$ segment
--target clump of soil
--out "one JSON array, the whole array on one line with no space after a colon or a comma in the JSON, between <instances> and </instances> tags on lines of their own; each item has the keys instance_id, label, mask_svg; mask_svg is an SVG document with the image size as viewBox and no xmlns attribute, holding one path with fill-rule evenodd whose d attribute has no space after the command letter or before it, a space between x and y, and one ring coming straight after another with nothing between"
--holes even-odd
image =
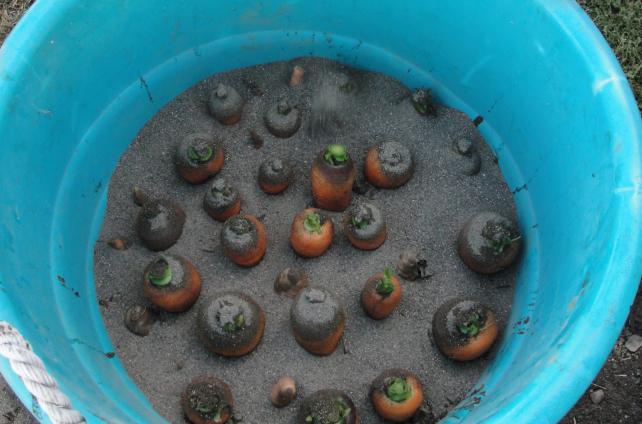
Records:
<instances>
[{"instance_id":1,"label":"clump of soil","mask_svg":"<svg viewBox=\"0 0 642 424\"><path fill-rule=\"evenodd\" d=\"M459 230L476 213L489 210L515 220L513 200L490 151L472 121L461 112L438 105L434 114L420 115L412 105L410 89L387 76L357 70L317 58L305 58L236 70L208 78L177 97L147 123L122 157L110 183L107 209L100 239L129 238L132 247L121 252L102 242L95 245L95 280L99 299L112 299L102 312L110 337L126 369L160 414L172 422L183 422L179 395L191 380L209 373L229 384L236 398L235 409L247 423L288 423L295 418L304 397L319 390L331 388L345 391L355 403L363 423L382 423L368 400L368 385L385 369L404 368L416 374L424 385L425 405L431 405L436 417L445 413L474 383L493 356L493 351L474 362L462 365L446 359L430 341L431 318L441 303L456 296L482 300L496 312L500 330L505 324L510 308L516 266L488 277L471 272L457 256L456 243ZM335 142L346 146L360 180L367 150L384 140L401 142L412 154L415 172L406 184L394 190L381 190L364 183L352 193L352 201L377 205L386 223L387 239L376 251L364 251L353 247L342 231L343 212L324 212L334 223L334 242L320 258L301 259L291 247L289 236L294 215L313 205L310 187L310 169L319 152ZM142 291L141 270L156 256L137 237L134 225L139 209L132 200L132 187L138 186L153 198L168 197L182 206L186 215L182 236L165 253L182 256L192 262L202 276L202 294L192 309L180 314L159 313L158 320L145 338L128 332L123 322L126 310L134 305L151 306ZM189 133L210 133L224 144L225 164L215 178L221 177L234 186L242 200L240 216L255 215L265 227L268 247L262 262L251 268L240 268L224 255L220 235L224 224L209 217L202 204L213 180L197 186L184 182L172 164L177 145ZM344 303L346 319L343 341L330 356L320 357L309 354L296 342L291 330L290 313L293 298L275 292L275 279L287 267L304 271L310 287L324 287ZM228 289L251 295L265 312L266 324L262 341L253 352L235 360L209 353L195 331L198 307L210 297ZM364 314L360 297L364 282L374 274L397 264L402 251L417 250L417 281L401 280L403 299L388 318L377 322ZM235 89L243 99L242 120L226 127L214 119L207 108L210 95L220 82ZM265 127L265 112L285 97L298 107L302 127L287 140L273 136ZM265 194L257 182L260 164L274 157L289 162L297 178L280 195ZM275 381L285 374L296 380L301 396L284 408L275 408L266 396ZM473 141L481 159L481 171L473 176L463 175L456 162L461 156L453 151L453 142L461 138ZM297 87L288 86L294 65L301 66L306 72ZM252 133L261 140L260 147L249 139Z\"/></svg>"}]
</instances>

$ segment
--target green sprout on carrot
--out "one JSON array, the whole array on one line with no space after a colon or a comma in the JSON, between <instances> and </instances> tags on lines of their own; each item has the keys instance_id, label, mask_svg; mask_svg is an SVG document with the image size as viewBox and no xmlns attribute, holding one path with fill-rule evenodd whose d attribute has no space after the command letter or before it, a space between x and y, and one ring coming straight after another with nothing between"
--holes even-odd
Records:
<instances>
[{"instance_id":1,"label":"green sprout on carrot","mask_svg":"<svg viewBox=\"0 0 642 424\"><path fill-rule=\"evenodd\" d=\"M462 335L473 337L479 334L482 330L484 326L485 322L484 317L480 314L474 311L471 315L469 319L463 323L457 325L458 330Z\"/></svg>"},{"instance_id":2,"label":"green sprout on carrot","mask_svg":"<svg viewBox=\"0 0 642 424\"><path fill-rule=\"evenodd\" d=\"M386 267L384 271L383 276L377 283L376 289L379 294L383 296L387 296L394 291L394 287L392 279L394 275L394 271L390 267Z\"/></svg>"},{"instance_id":3,"label":"green sprout on carrot","mask_svg":"<svg viewBox=\"0 0 642 424\"><path fill-rule=\"evenodd\" d=\"M206 146L193 147L195 146L190 146L187 151L188 158L193 162L202 163L209 161L212 157L213 151L211 146L205 145Z\"/></svg>"},{"instance_id":4,"label":"green sprout on carrot","mask_svg":"<svg viewBox=\"0 0 642 424\"><path fill-rule=\"evenodd\" d=\"M387 386L386 389L386 396L391 400L398 403L403 402L410 398L412 394L412 389L409 383L403 378L393 378Z\"/></svg>"},{"instance_id":5,"label":"green sprout on carrot","mask_svg":"<svg viewBox=\"0 0 642 424\"><path fill-rule=\"evenodd\" d=\"M347 149L344 145L338 144L330 144L326 149L324 155L324 160L328 163L332 165L339 165L344 163L348 160L348 156Z\"/></svg>"},{"instance_id":6,"label":"green sprout on carrot","mask_svg":"<svg viewBox=\"0 0 642 424\"><path fill-rule=\"evenodd\" d=\"M245 319L244 315L241 313L237 315L236 315L232 321L225 323L223 327L224 331L230 334L242 329L245 323Z\"/></svg>"},{"instance_id":7,"label":"green sprout on carrot","mask_svg":"<svg viewBox=\"0 0 642 424\"><path fill-rule=\"evenodd\" d=\"M153 264L147 275L148 280L154 285L160 287L166 286L171 282L172 278L172 269L167 260L163 258L158 258Z\"/></svg>"},{"instance_id":8,"label":"green sprout on carrot","mask_svg":"<svg viewBox=\"0 0 642 424\"><path fill-rule=\"evenodd\" d=\"M311 233L315 232L321 235L321 216L315 212L311 212L306 215L303 223L305 230Z\"/></svg>"}]
</instances>

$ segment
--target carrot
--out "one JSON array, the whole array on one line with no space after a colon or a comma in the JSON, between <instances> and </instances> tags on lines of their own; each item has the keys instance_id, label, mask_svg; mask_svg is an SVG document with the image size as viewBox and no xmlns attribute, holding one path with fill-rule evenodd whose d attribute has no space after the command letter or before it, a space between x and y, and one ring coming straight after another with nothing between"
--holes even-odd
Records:
<instances>
[{"instance_id":1,"label":"carrot","mask_svg":"<svg viewBox=\"0 0 642 424\"><path fill-rule=\"evenodd\" d=\"M391 268L387 268L384 272L375 274L368 279L362 291L361 298L362 307L371 318L378 320L388 317L394 310L400 302L402 293L402 289L398 280Z\"/></svg>"},{"instance_id":2,"label":"carrot","mask_svg":"<svg viewBox=\"0 0 642 424\"><path fill-rule=\"evenodd\" d=\"M197 133L186 136L178 146L175 156L175 165L179 174L183 179L192 184L200 184L219 172L223 166L225 157L222 144L215 141L211 135L202 133Z\"/></svg>"},{"instance_id":3,"label":"carrot","mask_svg":"<svg viewBox=\"0 0 642 424\"><path fill-rule=\"evenodd\" d=\"M356 175L356 170L353 162L349 155L345 146L337 144L331 144L315 158L312 166L310 178L313 198L317 206L323 209L334 211L344 211L348 206L352 197L352 188Z\"/></svg>"},{"instance_id":4,"label":"carrot","mask_svg":"<svg viewBox=\"0 0 642 424\"><path fill-rule=\"evenodd\" d=\"M345 392L334 389L323 389L306 396L301 405L296 419L296 423L305 424L331 423L352 424L360 424L359 413L353 401Z\"/></svg>"},{"instance_id":5,"label":"carrot","mask_svg":"<svg viewBox=\"0 0 642 424\"><path fill-rule=\"evenodd\" d=\"M344 215L343 223L344 233L353 246L363 250L373 250L378 248L385 242L387 235L386 223L380 210L374 205L369 203L361 202L352 206Z\"/></svg>"},{"instance_id":6,"label":"carrot","mask_svg":"<svg viewBox=\"0 0 642 424\"><path fill-rule=\"evenodd\" d=\"M476 359L488 351L498 336L498 328L494 312L489 308L477 302L463 299L454 299L444 304L438 309L433 318L433 335L437 346L445 356L458 361L468 361Z\"/></svg>"},{"instance_id":7,"label":"carrot","mask_svg":"<svg viewBox=\"0 0 642 424\"><path fill-rule=\"evenodd\" d=\"M143 285L144 293L153 304L166 311L171 312L181 312L190 308L196 301L200 295L201 283L200 275L194 265L188 260L179 256L164 255L156 258L146 267L144 274ZM182 275L181 281L176 281L176 274Z\"/></svg>"},{"instance_id":8,"label":"carrot","mask_svg":"<svg viewBox=\"0 0 642 424\"><path fill-rule=\"evenodd\" d=\"M210 376L204 376L193 380L184 390L181 397L181 405L186 418L191 424L224 424L231 418L234 404L234 399L231 390L227 384L217 378Z\"/></svg>"},{"instance_id":9,"label":"carrot","mask_svg":"<svg viewBox=\"0 0 642 424\"><path fill-rule=\"evenodd\" d=\"M336 348L343 334L345 323L345 312L342 305L336 297L325 288L315 287L308 287L300 292L295 299L291 308L291 320L292 330L296 340L304 349L313 354L323 356L331 354Z\"/></svg>"},{"instance_id":10,"label":"carrot","mask_svg":"<svg viewBox=\"0 0 642 424\"><path fill-rule=\"evenodd\" d=\"M520 252L522 243L522 237L513 221L494 212L482 212L473 216L460 231L457 242L457 250L462 261L473 271L484 274L490 274L498 272L512 265L516 260Z\"/></svg>"},{"instance_id":11,"label":"carrot","mask_svg":"<svg viewBox=\"0 0 642 424\"><path fill-rule=\"evenodd\" d=\"M372 382L370 397L374 408L381 417L392 422L403 422L411 418L420 407L423 401L423 388L417 376L408 371L400 369L392 369L382 373Z\"/></svg>"},{"instance_id":12,"label":"carrot","mask_svg":"<svg viewBox=\"0 0 642 424\"><path fill-rule=\"evenodd\" d=\"M367 180L376 187L390 189L399 187L407 183L413 175L414 169L414 163L410 152L407 147L400 143L396 142L387 142L370 148L367 153L364 164L364 174Z\"/></svg>"},{"instance_id":13,"label":"carrot","mask_svg":"<svg viewBox=\"0 0 642 424\"><path fill-rule=\"evenodd\" d=\"M208 104L209 109L211 116L224 125L232 125L237 123L241 119L244 103L238 92L233 87L222 84L218 84L216 88L212 92Z\"/></svg>"},{"instance_id":14,"label":"carrot","mask_svg":"<svg viewBox=\"0 0 642 424\"><path fill-rule=\"evenodd\" d=\"M307 208L297 214L293 221L290 236L290 243L297 254L303 257L310 258L321 256L330 246L333 240L334 231L332 220L322 215L318 209L312 208Z\"/></svg>"},{"instance_id":15,"label":"carrot","mask_svg":"<svg viewBox=\"0 0 642 424\"><path fill-rule=\"evenodd\" d=\"M263 309L249 296L243 293L234 291L226 291L208 298L200 306L197 317L197 327L200 338L204 345L212 352L222 356L231 357L238 357L243 356L253 351L261 341L264 331L266 318Z\"/></svg>"},{"instance_id":16,"label":"carrot","mask_svg":"<svg viewBox=\"0 0 642 424\"><path fill-rule=\"evenodd\" d=\"M214 219L221 222L225 221L231 217L239 214L241 209L241 199L237 189L230 184L222 177L217 177L213 182L204 196L203 202L203 206L206 212Z\"/></svg>"},{"instance_id":17,"label":"carrot","mask_svg":"<svg viewBox=\"0 0 642 424\"><path fill-rule=\"evenodd\" d=\"M272 159L264 162L259 166L258 183L262 191L269 194L278 194L286 190L289 185L292 178L292 168L286 161L279 159Z\"/></svg>"},{"instance_id":18,"label":"carrot","mask_svg":"<svg viewBox=\"0 0 642 424\"><path fill-rule=\"evenodd\" d=\"M239 266L248 267L254 266L260 262L265 254L267 245L267 238L265 228L262 222L252 215L246 215L242 217L236 216L227 220L221 232L221 240L225 255Z\"/></svg>"}]
</instances>

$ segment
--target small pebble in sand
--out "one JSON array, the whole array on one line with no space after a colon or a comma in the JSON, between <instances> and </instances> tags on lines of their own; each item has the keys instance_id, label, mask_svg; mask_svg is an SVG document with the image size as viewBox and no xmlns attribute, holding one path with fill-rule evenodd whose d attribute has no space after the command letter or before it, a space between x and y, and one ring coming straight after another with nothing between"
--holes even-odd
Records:
<instances>
[{"instance_id":1,"label":"small pebble in sand","mask_svg":"<svg viewBox=\"0 0 642 424\"><path fill-rule=\"evenodd\" d=\"M146 336L150 333L151 329L157 318L156 314L146 307L141 305L135 305L126 310L124 322L127 329L134 334L140 336Z\"/></svg>"},{"instance_id":2,"label":"small pebble in sand","mask_svg":"<svg viewBox=\"0 0 642 424\"><path fill-rule=\"evenodd\" d=\"M453 143L453 149L456 154L460 156L457 164L457 168L460 173L464 175L471 176L478 174L481 169L481 158L474 143L468 138L458 138Z\"/></svg>"},{"instance_id":3,"label":"small pebble in sand","mask_svg":"<svg viewBox=\"0 0 642 424\"><path fill-rule=\"evenodd\" d=\"M295 65L293 68L291 75L290 81L289 83L290 87L294 87L299 85L300 84L305 72L303 68L299 65Z\"/></svg>"},{"instance_id":4,"label":"small pebble in sand","mask_svg":"<svg viewBox=\"0 0 642 424\"><path fill-rule=\"evenodd\" d=\"M133 189L132 196L133 196L133 200L136 205L141 207L145 205L150 199L149 195L143 190L139 187L135 186Z\"/></svg>"},{"instance_id":5,"label":"small pebble in sand","mask_svg":"<svg viewBox=\"0 0 642 424\"><path fill-rule=\"evenodd\" d=\"M233 87L220 83L219 83L212 92L208 104L211 116L224 125L232 125L236 123L241 119L244 103L238 92Z\"/></svg>"},{"instance_id":6,"label":"small pebble in sand","mask_svg":"<svg viewBox=\"0 0 642 424\"><path fill-rule=\"evenodd\" d=\"M411 99L412 104L416 111L420 114L425 116L430 115L436 115L436 107L433 100L431 90L427 89L418 89L413 92Z\"/></svg>"},{"instance_id":7,"label":"small pebble in sand","mask_svg":"<svg viewBox=\"0 0 642 424\"><path fill-rule=\"evenodd\" d=\"M601 403L604 400L605 396L605 392L601 389L597 389L599 390L592 391L590 394L590 398L593 403L597 405Z\"/></svg>"},{"instance_id":8,"label":"small pebble in sand","mask_svg":"<svg viewBox=\"0 0 642 424\"><path fill-rule=\"evenodd\" d=\"M250 129L249 132L249 141L252 146L256 149L261 149L259 148L263 147L264 142L264 138L257 129Z\"/></svg>"},{"instance_id":9,"label":"small pebble in sand","mask_svg":"<svg viewBox=\"0 0 642 424\"><path fill-rule=\"evenodd\" d=\"M112 239L107 242L109 246L116 250L122 251L127 249L131 246L131 242L129 239L125 238L115 238L113 239Z\"/></svg>"},{"instance_id":10,"label":"small pebble in sand","mask_svg":"<svg viewBox=\"0 0 642 424\"><path fill-rule=\"evenodd\" d=\"M630 336L627 340L625 344L626 349L633 353L637 352L641 347L642 349L642 336L640 336L636 334Z\"/></svg>"},{"instance_id":11,"label":"small pebble in sand","mask_svg":"<svg viewBox=\"0 0 642 424\"><path fill-rule=\"evenodd\" d=\"M297 393L295 380L287 376L283 376L272 386L270 394L270 400L274 406L281 408L286 406L292 402L296 397Z\"/></svg>"},{"instance_id":12,"label":"small pebble in sand","mask_svg":"<svg viewBox=\"0 0 642 424\"><path fill-rule=\"evenodd\" d=\"M426 279L433 275L427 270L427 263L426 259L422 258L418 251L414 249L409 249L402 252L396 265L397 273L403 278L407 280L414 281L418 279Z\"/></svg>"},{"instance_id":13,"label":"small pebble in sand","mask_svg":"<svg viewBox=\"0 0 642 424\"><path fill-rule=\"evenodd\" d=\"M281 271L275 280L274 285L274 289L277 294L284 294L290 297L294 297L303 289L308 285L309 280L305 272L301 269L287 267Z\"/></svg>"}]
</instances>

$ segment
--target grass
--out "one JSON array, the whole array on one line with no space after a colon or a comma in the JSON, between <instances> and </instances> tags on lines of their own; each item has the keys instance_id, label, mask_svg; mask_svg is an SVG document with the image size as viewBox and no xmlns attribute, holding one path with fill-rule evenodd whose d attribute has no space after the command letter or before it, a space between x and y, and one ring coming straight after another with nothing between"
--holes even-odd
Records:
<instances>
[{"instance_id":1,"label":"grass","mask_svg":"<svg viewBox=\"0 0 642 424\"><path fill-rule=\"evenodd\" d=\"M642 0L579 0L580 5L584 8L599 28L615 52L628 78L638 102L638 106L642 111Z\"/></svg>"},{"instance_id":2,"label":"grass","mask_svg":"<svg viewBox=\"0 0 642 424\"><path fill-rule=\"evenodd\" d=\"M35 0L0 0L0 45L4 40L5 38L21 16Z\"/></svg>"}]
</instances>

